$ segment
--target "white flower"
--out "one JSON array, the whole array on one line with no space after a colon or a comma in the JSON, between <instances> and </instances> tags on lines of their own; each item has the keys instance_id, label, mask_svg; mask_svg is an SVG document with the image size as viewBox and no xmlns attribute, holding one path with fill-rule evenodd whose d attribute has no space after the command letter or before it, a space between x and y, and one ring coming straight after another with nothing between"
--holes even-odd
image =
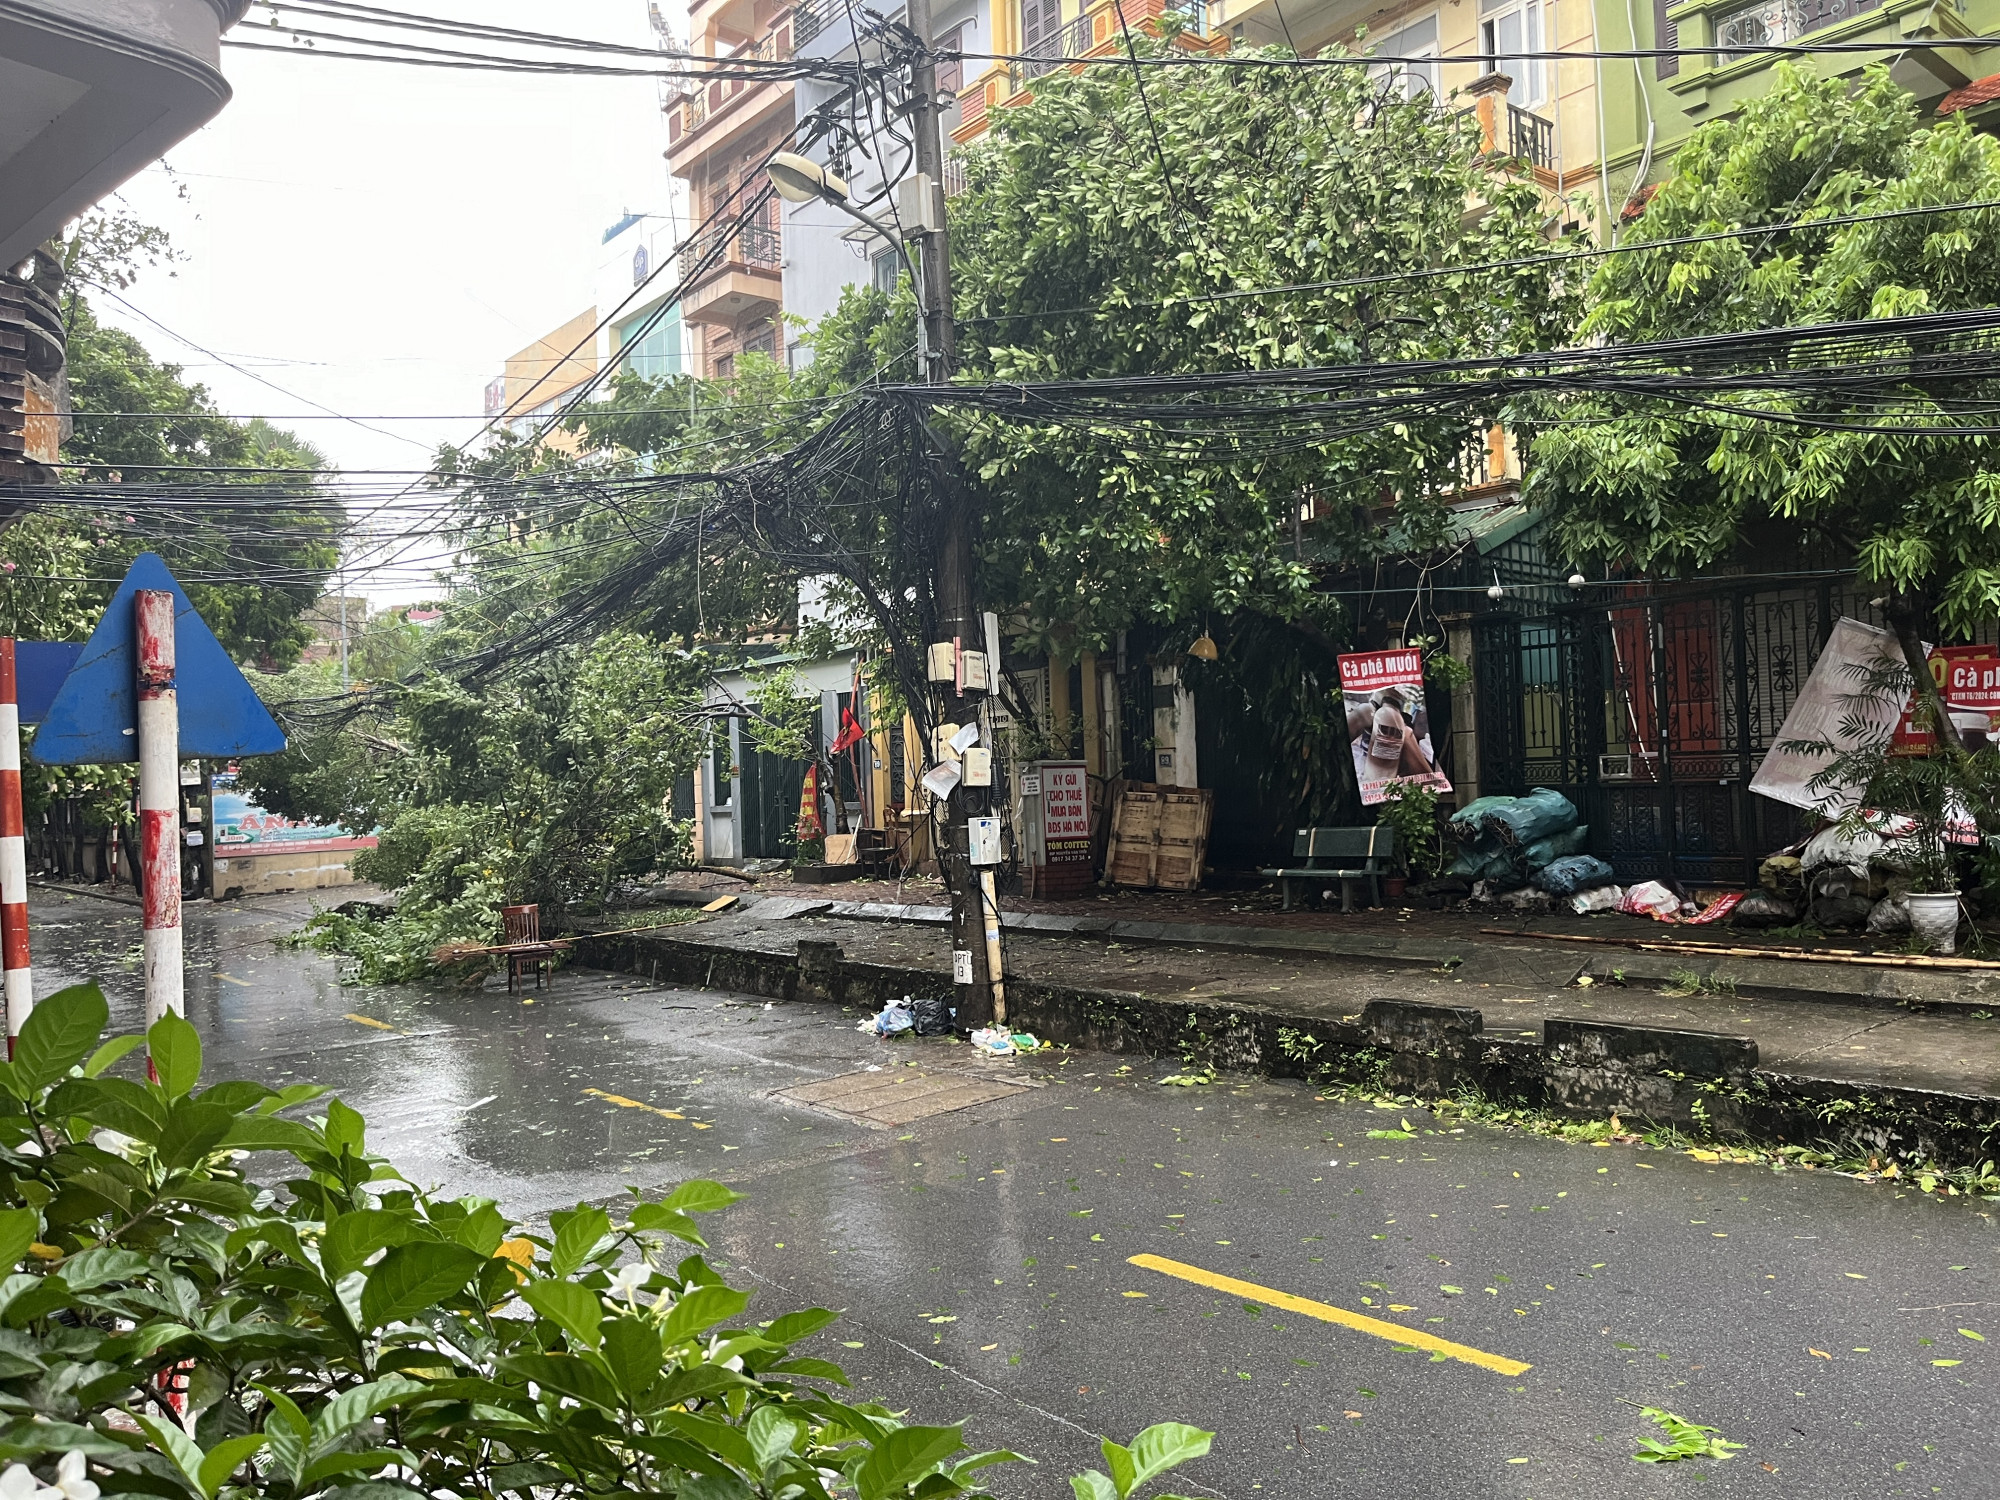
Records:
<instances>
[{"instance_id":1,"label":"white flower","mask_svg":"<svg viewBox=\"0 0 2000 1500\"><path fill-rule=\"evenodd\" d=\"M106 1152L129 1160L133 1159L139 1148L135 1139L120 1132L106 1128L96 1132L92 1138L94 1144Z\"/></svg>"},{"instance_id":2,"label":"white flower","mask_svg":"<svg viewBox=\"0 0 2000 1500\"><path fill-rule=\"evenodd\" d=\"M40 1480L23 1464L14 1463L0 1473L0 1500L31 1500L43 1489Z\"/></svg>"},{"instance_id":3,"label":"white flower","mask_svg":"<svg viewBox=\"0 0 2000 1500\"><path fill-rule=\"evenodd\" d=\"M613 1274L605 1295L615 1298L622 1298L636 1305L636 1295L651 1275L651 1268L642 1261L634 1261L618 1268Z\"/></svg>"},{"instance_id":4,"label":"white flower","mask_svg":"<svg viewBox=\"0 0 2000 1500\"><path fill-rule=\"evenodd\" d=\"M99 1486L86 1477L86 1457L80 1450L73 1450L63 1456L58 1465L56 1484L53 1488L68 1500L99 1500Z\"/></svg>"}]
</instances>

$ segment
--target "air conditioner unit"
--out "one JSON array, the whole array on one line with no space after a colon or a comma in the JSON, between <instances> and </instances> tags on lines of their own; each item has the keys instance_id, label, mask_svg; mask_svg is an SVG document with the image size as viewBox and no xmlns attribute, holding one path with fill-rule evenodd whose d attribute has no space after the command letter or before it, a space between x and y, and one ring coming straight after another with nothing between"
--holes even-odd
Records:
<instances>
[{"instance_id":1,"label":"air conditioner unit","mask_svg":"<svg viewBox=\"0 0 2000 1500\"><path fill-rule=\"evenodd\" d=\"M1638 753L1600 754L1598 765L1598 778L1601 783L1657 782L1657 752L1644 751Z\"/></svg>"}]
</instances>

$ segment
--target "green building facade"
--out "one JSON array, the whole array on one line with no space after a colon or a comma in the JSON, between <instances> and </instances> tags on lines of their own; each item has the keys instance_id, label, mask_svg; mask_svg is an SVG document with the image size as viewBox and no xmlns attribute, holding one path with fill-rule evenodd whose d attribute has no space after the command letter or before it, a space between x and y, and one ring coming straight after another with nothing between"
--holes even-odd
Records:
<instances>
[{"instance_id":1,"label":"green building facade","mask_svg":"<svg viewBox=\"0 0 2000 1500\"><path fill-rule=\"evenodd\" d=\"M1599 191L1614 215L1636 208L1641 190L1671 174L1673 154L1699 124L1732 115L1745 101L1762 95L1781 54L1733 52L1729 49L1778 43L1871 43L1867 50L1816 53L1808 59L1825 77L1852 76L1873 63L1888 63L1894 80L1909 90L1932 117L1957 112L2000 116L2000 46L1976 45L2000 35L2000 0L1662 0L1597 0L1595 11L1598 42L1603 49L1684 49L1682 56L1601 61L1598 88L1603 146Z\"/></svg>"}]
</instances>

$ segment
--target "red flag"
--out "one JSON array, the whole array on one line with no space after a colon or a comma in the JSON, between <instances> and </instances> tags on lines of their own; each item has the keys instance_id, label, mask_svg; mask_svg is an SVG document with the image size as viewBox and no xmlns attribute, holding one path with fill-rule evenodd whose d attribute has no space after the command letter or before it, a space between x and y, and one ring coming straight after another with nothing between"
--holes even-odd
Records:
<instances>
[{"instance_id":1,"label":"red flag","mask_svg":"<svg viewBox=\"0 0 2000 1500\"><path fill-rule=\"evenodd\" d=\"M819 775L817 765L809 765L806 771L802 788L797 826L797 838L802 842L817 841L826 837L820 811Z\"/></svg>"},{"instance_id":2,"label":"red flag","mask_svg":"<svg viewBox=\"0 0 2000 1500\"><path fill-rule=\"evenodd\" d=\"M842 728L831 748L831 753L837 755L845 753L861 742L865 737L865 733L851 707L842 708Z\"/></svg>"}]
</instances>

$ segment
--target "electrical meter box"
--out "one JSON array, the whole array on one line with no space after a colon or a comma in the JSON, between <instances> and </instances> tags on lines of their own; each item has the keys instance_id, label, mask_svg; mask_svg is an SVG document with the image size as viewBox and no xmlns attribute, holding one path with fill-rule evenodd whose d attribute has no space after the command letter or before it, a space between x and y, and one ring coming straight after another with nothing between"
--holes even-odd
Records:
<instances>
[{"instance_id":1,"label":"electrical meter box","mask_svg":"<svg viewBox=\"0 0 2000 1500\"><path fill-rule=\"evenodd\" d=\"M983 788L992 786L992 751L987 747L975 746L964 750L962 764L963 784L969 787Z\"/></svg>"},{"instance_id":2,"label":"electrical meter box","mask_svg":"<svg viewBox=\"0 0 2000 1500\"><path fill-rule=\"evenodd\" d=\"M968 842L969 862L975 867L991 867L1002 863L1000 818L980 817L968 819Z\"/></svg>"}]
</instances>

